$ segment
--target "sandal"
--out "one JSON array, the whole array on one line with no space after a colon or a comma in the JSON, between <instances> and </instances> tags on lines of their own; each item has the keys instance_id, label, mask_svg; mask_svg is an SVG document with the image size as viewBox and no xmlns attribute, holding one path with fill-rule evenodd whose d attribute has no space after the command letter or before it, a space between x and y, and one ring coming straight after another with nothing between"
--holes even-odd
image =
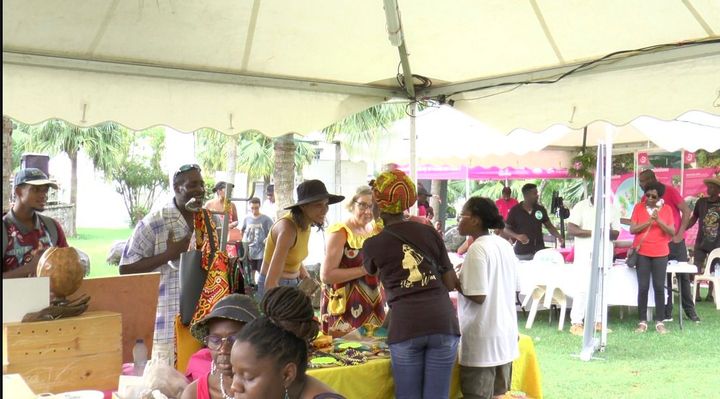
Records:
<instances>
[{"instance_id":1,"label":"sandal","mask_svg":"<svg viewBox=\"0 0 720 399\"><path fill-rule=\"evenodd\" d=\"M656 331L660 334L667 334L668 332L669 331L665 328L664 323L660 322L658 322L655 327Z\"/></svg>"},{"instance_id":2,"label":"sandal","mask_svg":"<svg viewBox=\"0 0 720 399\"><path fill-rule=\"evenodd\" d=\"M639 322L637 328L633 331L636 333L644 333L646 332L648 327L646 322Z\"/></svg>"}]
</instances>

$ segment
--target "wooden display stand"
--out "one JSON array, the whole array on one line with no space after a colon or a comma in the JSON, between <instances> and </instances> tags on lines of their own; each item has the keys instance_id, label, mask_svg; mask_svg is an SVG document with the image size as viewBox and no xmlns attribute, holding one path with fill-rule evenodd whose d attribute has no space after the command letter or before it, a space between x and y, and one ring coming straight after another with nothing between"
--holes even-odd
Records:
<instances>
[{"instance_id":1,"label":"wooden display stand","mask_svg":"<svg viewBox=\"0 0 720 399\"><path fill-rule=\"evenodd\" d=\"M23 323L7 323L3 325L3 354L4 372L21 374L32 390L37 393L50 392L54 393L84 389L115 389L122 365L121 315L115 312L103 311L89 311L84 314L76 317L43 322Z\"/></svg>"},{"instance_id":2,"label":"wooden display stand","mask_svg":"<svg viewBox=\"0 0 720 399\"><path fill-rule=\"evenodd\" d=\"M123 342L122 357L123 363L133 362L132 349L137 338L143 338L148 349L148 358L152 350L153 336L155 325L155 315L157 306L160 272L85 279L80 288L73 296L78 296L85 294L91 297L88 311L108 311L117 312L122 315L122 336Z\"/></svg>"}]
</instances>

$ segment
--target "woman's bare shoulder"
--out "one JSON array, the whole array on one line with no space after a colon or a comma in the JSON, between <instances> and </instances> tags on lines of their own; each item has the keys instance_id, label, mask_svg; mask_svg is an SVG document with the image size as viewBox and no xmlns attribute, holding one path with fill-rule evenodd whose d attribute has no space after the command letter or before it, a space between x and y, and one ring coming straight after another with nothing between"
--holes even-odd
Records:
<instances>
[{"instance_id":1,"label":"woman's bare shoulder","mask_svg":"<svg viewBox=\"0 0 720 399\"><path fill-rule=\"evenodd\" d=\"M322 382L318 380L313 377L308 376L306 386L301 397L303 399L313 399L322 394L337 394L334 390ZM334 397L332 396L328 396L328 399ZM342 398L342 395L337 397Z\"/></svg>"}]
</instances>

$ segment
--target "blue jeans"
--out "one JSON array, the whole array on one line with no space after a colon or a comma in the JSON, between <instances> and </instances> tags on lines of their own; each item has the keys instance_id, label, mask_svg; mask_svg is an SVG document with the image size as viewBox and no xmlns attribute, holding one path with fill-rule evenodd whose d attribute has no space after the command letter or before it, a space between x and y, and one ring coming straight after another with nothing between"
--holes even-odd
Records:
<instances>
[{"instance_id":1,"label":"blue jeans","mask_svg":"<svg viewBox=\"0 0 720 399\"><path fill-rule=\"evenodd\" d=\"M265 286L266 276L261 274L260 274L258 278L257 285L257 294L256 300L259 302L263 298L265 291ZM278 286L290 286L297 287L301 281L300 278L286 279L280 278L278 282Z\"/></svg>"},{"instance_id":2,"label":"blue jeans","mask_svg":"<svg viewBox=\"0 0 720 399\"><path fill-rule=\"evenodd\" d=\"M395 389L396 399L447 399L449 394L451 375L457 354L458 336L445 334L434 334L415 338L389 345Z\"/></svg>"}]
</instances>

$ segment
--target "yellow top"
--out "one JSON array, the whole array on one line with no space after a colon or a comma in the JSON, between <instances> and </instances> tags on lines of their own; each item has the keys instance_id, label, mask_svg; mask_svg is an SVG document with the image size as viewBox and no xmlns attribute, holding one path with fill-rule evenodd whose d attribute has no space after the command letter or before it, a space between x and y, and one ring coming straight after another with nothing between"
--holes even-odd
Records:
<instances>
[{"instance_id":1,"label":"yellow top","mask_svg":"<svg viewBox=\"0 0 720 399\"><path fill-rule=\"evenodd\" d=\"M297 235L295 242L288 252L283 270L286 273L294 273L298 272L302 264L302 262L308 255L308 245L310 234L310 227L304 230L300 229L293 219L291 213L288 213L276 222L277 223L281 220L286 219L290 221L295 227ZM271 232L267 240L264 253L264 257L268 262L271 261L276 245L275 238Z\"/></svg>"},{"instance_id":2,"label":"yellow top","mask_svg":"<svg viewBox=\"0 0 720 399\"><path fill-rule=\"evenodd\" d=\"M349 228L345 222L340 222L332 225L328 228L328 232L331 233L337 232L343 230L345 231L347 239L347 243L349 247L354 249L358 249L362 248L365 240L379 233L382 229L381 225L373 221L372 227L372 231L367 234L363 235L356 234Z\"/></svg>"}]
</instances>

